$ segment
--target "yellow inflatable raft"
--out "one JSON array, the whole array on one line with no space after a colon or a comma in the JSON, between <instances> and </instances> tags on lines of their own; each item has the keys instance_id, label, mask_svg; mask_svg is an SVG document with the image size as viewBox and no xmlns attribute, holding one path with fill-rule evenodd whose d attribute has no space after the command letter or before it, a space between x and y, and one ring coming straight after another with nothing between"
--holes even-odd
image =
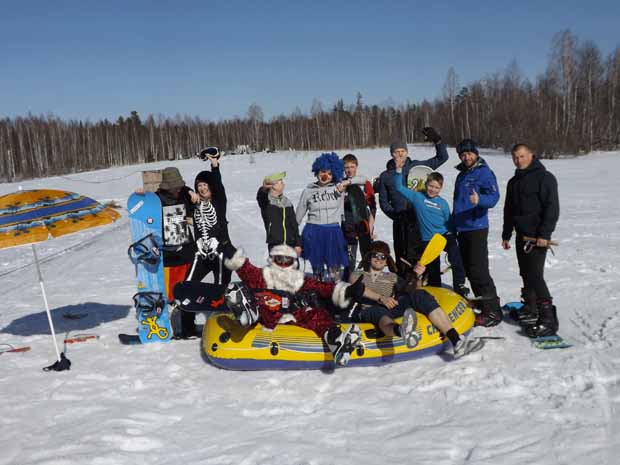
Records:
<instances>
[{"instance_id":1,"label":"yellow inflatable raft","mask_svg":"<svg viewBox=\"0 0 620 465\"><path fill-rule=\"evenodd\" d=\"M202 349L211 363L221 368L234 370L329 369L334 367L332 355L326 345L314 332L289 324L279 325L272 331L258 324L250 328L242 328L233 318L231 314L214 313L209 316L203 330ZM347 366L370 366L412 359L439 353L449 341L441 339L439 332L424 315L418 313L417 332L422 336L418 346L412 349L407 348L401 338L384 337L376 338L377 330L372 324L360 324L363 344L353 353ZM461 334L469 332L474 325L474 315L472 310L461 296L445 288L426 287L425 289L434 296L451 321L455 329Z\"/></svg>"}]
</instances>

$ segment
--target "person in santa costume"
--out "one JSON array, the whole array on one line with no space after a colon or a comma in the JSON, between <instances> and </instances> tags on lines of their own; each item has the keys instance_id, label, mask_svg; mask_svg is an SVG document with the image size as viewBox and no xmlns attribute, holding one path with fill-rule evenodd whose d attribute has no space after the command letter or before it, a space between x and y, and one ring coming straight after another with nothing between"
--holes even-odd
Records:
<instances>
[{"instance_id":1,"label":"person in santa costume","mask_svg":"<svg viewBox=\"0 0 620 465\"><path fill-rule=\"evenodd\" d=\"M346 365L352 352L360 342L361 332L358 326L354 324L343 326L337 325L322 299L330 299L339 308L347 308L353 300L360 299L364 291L364 285L361 280L352 284L344 282L324 282L305 276L299 265L297 254L293 248L284 244L273 247L270 251L269 262L267 266L259 268L252 264L241 249L236 250L233 256L224 261L225 266L232 271L236 271L243 284L231 283L225 295L226 304L233 312L242 326L250 326L260 320L262 325L272 329L278 324L290 323L313 331L325 341L333 355L337 365Z\"/></svg>"}]
</instances>

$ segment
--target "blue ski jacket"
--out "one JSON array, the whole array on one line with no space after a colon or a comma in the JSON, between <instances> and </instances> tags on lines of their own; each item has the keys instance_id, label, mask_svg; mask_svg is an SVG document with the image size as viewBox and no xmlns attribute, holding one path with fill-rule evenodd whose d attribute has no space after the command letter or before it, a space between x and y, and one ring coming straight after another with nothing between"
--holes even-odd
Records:
<instances>
[{"instance_id":1,"label":"blue ski jacket","mask_svg":"<svg viewBox=\"0 0 620 465\"><path fill-rule=\"evenodd\" d=\"M435 233L444 234L450 231L450 210L447 201L439 196L431 198L425 193L413 191L404 186L401 173L395 172L394 175L397 192L413 204L420 229L421 239L426 242L430 241Z\"/></svg>"},{"instance_id":2,"label":"blue ski jacket","mask_svg":"<svg viewBox=\"0 0 620 465\"><path fill-rule=\"evenodd\" d=\"M453 204L453 223L457 232L461 232L488 229L489 225L488 218L488 210L496 205L499 199L499 190L495 175L483 159L479 158L475 165L468 169L461 163L455 167L460 171L455 181ZM471 203L469 198L473 191L478 192L479 202L476 206Z\"/></svg>"},{"instance_id":3,"label":"blue ski jacket","mask_svg":"<svg viewBox=\"0 0 620 465\"><path fill-rule=\"evenodd\" d=\"M394 179L395 167L394 160L390 159L387 163L386 167L386 171L382 172L379 179L378 187L380 208L390 219L395 220L399 216L398 214L409 209L410 205L405 197L404 197L397 192ZM441 143L436 145L436 156L426 160L412 160L408 157L402 170L402 177L400 182L404 185L407 179L409 172L414 166L423 165L428 166L435 170L448 160L449 156L445 144Z\"/></svg>"}]
</instances>

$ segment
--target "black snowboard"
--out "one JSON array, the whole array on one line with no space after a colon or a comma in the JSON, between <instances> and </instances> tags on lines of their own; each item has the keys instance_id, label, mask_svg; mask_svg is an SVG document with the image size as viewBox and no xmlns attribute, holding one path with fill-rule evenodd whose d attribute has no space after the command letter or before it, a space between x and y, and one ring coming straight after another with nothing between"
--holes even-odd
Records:
<instances>
[{"instance_id":1,"label":"black snowboard","mask_svg":"<svg viewBox=\"0 0 620 465\"><path fill-rule=\"evenodd\" d=\"M224 299L225 286L209 283L185 281L177 284L174 288L174 292L175 300L178 301L179 306L182 310L190 312L217 311L222 311L226 310Z\"/></svg>"}]
</instances>

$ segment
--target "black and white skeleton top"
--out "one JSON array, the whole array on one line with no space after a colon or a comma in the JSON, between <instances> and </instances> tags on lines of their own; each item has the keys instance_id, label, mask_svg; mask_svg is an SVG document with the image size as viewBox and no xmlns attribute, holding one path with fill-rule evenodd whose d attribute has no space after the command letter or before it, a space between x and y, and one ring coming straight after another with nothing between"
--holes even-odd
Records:
<instances>
[{"instance_id":1,"label":"black and white skeleton top","mask_svg":"<svg viewBox=\"0 0 620 465\"><path fill-rule=\"evenodd\" d=\"M196 239L200 237L205 241L212 237L216 237L218 222L218 218L216 210L210 201L201 201L195 208L193 218L194 218L195 230L198 235Z\"/></svg>"}]
</instances>

